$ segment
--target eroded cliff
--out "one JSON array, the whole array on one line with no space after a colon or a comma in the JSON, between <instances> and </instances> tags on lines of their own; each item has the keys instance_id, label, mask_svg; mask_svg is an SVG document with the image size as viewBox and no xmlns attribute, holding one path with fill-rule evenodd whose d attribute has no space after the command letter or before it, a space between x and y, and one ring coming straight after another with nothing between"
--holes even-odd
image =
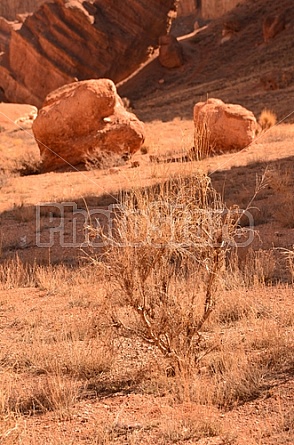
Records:
<instances>
[{"instance_id":1,"label":"eroded cliff","mask_svg":"<svg viewBox=\"0 0 294 445\"><path fill-rule=\"evenodd\" d=\"M46 1L51 1L49 0L1 0L0 5L0 15L8 20L15 20L18 14L29 13L34 12L40 5Z\"/></svg>"},{"instance_id":2,"label":"eroded cliff","mask_svg":"<svg viewBox=\"0 0 294 445\"><path fill-rule=\"evenodd\" d=\"M244 2L244 0L201 0L201 16L206 19L212 19L220 17L225 13L230 10L234 8L237 4Z\"/></svg>"},{"instance_id":3,"label":"eroded cliff","mask_svg":"<svg viewBox=\"0 0 294 445\"><path fill-rule=\"evenodd\" d=\"M106 77L118 82L128 76L144 62L153 48L157 46L159 36L166 33L176 9L177 0L126 0L123 6L116 0L97 0L93 1L71 0L53 0L41 5L37 11L26 19L20 30L12 32L9 48L3 58L0 68L0 85L7 99L12 102L31 103L39 107L49 92L65 84L77 80Z\"/></svg>"}]
</instances>

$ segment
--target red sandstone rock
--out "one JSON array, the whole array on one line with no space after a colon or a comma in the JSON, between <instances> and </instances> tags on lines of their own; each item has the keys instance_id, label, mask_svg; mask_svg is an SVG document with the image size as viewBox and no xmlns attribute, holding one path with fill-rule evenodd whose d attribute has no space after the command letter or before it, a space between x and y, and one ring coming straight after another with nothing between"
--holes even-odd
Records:
<instances>
[{"instance_id":1,"label":"red sandstone rock","mask_svg":"<svg viewBox=\"0 0 294 445\"><path fill-rule=\"evenodd\" d=\"M211 98L204 102L197 103L194 108L195 142L197 139L197 134L202 133L205 126L207 130L207 135L212 152L217 153L233 150L241 150L250 144L255 137L258 126L256 119L252 112L241 106L236 104L226 104L220 100Z\"/></svg>"},{"instance_id":2,"label":"red sandstone rock","mask_svg":"<svg viewBox=\"0 0 294 445\"><path fill-rule=\"evenodd\" d=\"M12 20L18 19L17 14L23 14L30 13L36 10L41 4L45 2L49 2L51 0L0 0L0 16L4 17L8 20L14 21Z\"/></svg>"},{"instance_id":3,"label":"red sandstone rock","mask_svg":"<svg viewBox=\"0 0 294 445\"><path fill-rule=\"evenodd\" d=\"M40 148L43 171L57 170L62 168L84 164L88 162L95 164L95 159L105 155L113 153L120 155L126 152L131 154L139 150L144 141L144 124L137 119L135 115L126 111L116 91L116 87L112 81L107 79L100 79L72 83L64 86L48 95L43 106L33 124L33 132Z\"/></svg>"},{"instance_id":4,"label":"red sandstone rock","mask_svg":"<svg viewBox=\"0 0 294 445\"><path fill-rule=\"evenodd\" d=\"M47 94L65 84L73 82L75 78L82 80L106 77L118 82L124 79L148 59L150 48L158 46L158 38L168 30L178 0L129 0L123 4L117 0L96 0L92 1L76 0L51 0L50 3L43 3L38 10L27 18L19 31L12 33L8 52L0 65L0 85L9 101L30 103L40 107Z\"/></svg>"},{"instance_id":5,"label":"red sandstone rock","mask_svg":"<svg viewBox=\"0 0 294 445\"><path fill-rule=\"evenodd\" d=\"M183 63L183 53L182 48L176 37L170 35L160 36L159 43L160 47L159 48L159 61L162 66L168 68L173 68L180 67Z\"/></svg>"},{"instance_id":6,"label":"red sandstone rock","mask_svg":"<svg viewBox=\"0 0 294 445\"><path fill-rule=\"evenodd\" d=\"M7 47L8 48L11 35L13 29L16 30L20 28L20 24L12 22L7 21L6 19L0 16L0 52L2 56L2 52L7 51Z\"/></svg>"}]
</instances>

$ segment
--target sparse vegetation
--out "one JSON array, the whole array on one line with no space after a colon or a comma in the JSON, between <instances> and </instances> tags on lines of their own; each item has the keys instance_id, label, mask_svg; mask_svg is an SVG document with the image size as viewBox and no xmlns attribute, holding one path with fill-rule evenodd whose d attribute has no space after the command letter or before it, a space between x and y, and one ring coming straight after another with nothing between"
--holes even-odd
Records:
<instances>
[{"instance_id":1,"label":"sparse vegetation","mask_svg":"<svg viewBox=\"0 0 294 445\"><path fill-rule=\"evenodd\" d=\"M277 118L276 114L272 111L267 109L265 109L261 112L258 122L262 130L265 131L277 124Z\"/></svg>"},{"instance_id":2,"label":"sparse vegetation","mask_svg":"<svg viewBox=\"0 0 294 445\"><path fill-rule=\"evenodd\" d=\"M294 308L293 303L294 267L293 227L294 221L294 188L293 113L289 106L290 88L280 80L284 70L279 73L276 91L264 90L256 83L279 62L277 57L282 54L290 71L291 53L278 50L277 42L289 42L291 25L265 47L259 43L262 22L257 20L259 36L251 41L246 60L237 40L244 46L255 25L248 21L248 5L243 3L242 35L220 45L220 20L200 31L190 40L181 40L187 59L183 69L151 73L157 62L150 60L146 85L142 79L143 69L134 77L134 110L145 121L146 143L129 163L129 154L105 156L87 164L88 171L32 175L39 172L40 163L39 152L29 131L0 129L0 193L0 443L4 445L189 445L212 444L289 445L293 443ZM207 126L203 124L195 134L191 113L194 102L205 100L205 96L223 98L226 102L243 104L257 116L264 107L259 120L262 131L251 146L239 153L214 156ZM257 0L251 3L257 17L264 9ZM225 77L238 59L238 69L234 76ZM38 245L36 232L42 241L53 241L45 247ZM84 230L90 220L92 224L86 231L90 242L86 247ZM253 235L248 245L241 246L248 234ZM97 235L104 246L94 249ZM271 107L285 123L277 125L277 118ZM249 210L238 220L241 208ZM288 13L294 15L294 9L287 6Z\"/></svg>"},{"instance_id":3,"label":"sparse vegetation","mask_svg":"<svg viewBox=\"0 0 294 445\"><path fill-rule=\"evenodd\" d=\"M115 230L111 237L104 237L107 247L103 257L104 262L111 284L111 295L115 295L124 310L132 310L129 321L123 322L117 312L117 323L123 330L137 335L150 344L157 348L169 359L173 372L195 373L194 367L199 365L202 356L209 352L211 346L203 349L201 333L215 305L215 294L220 273L224 263L224 257L233 239L235 227L231 214L224 206L219 196L211 186L209 178L204 175L194 175L190 177L173 178L159 186L132 191L123 197L114 221Z\"/></svg>"},{"instance_id":4,"label":"sparse vegetation","mask_svg":"<svg viewBox=\"0 0 294 445\"><path fill-rule=\"evenodd\" d=\"M202 123L195 128L194 141L194 146L189 155L192 160L196 160L198 161L204 159L213 154L214 150L213 144L211 140L210 141L210 136L209 127L206 122Z\"/></svg>"},{"instance_id":5,"label":"sparse vegetation","mask_svg":"<svg viewBox=\"0 0 294 445\"><path fill-rule=\"evenodd\" d=\"M142 155L148 154L149 150L149 147L147 145L143 145L140 150Z\"/></svg>"}]
</instances>

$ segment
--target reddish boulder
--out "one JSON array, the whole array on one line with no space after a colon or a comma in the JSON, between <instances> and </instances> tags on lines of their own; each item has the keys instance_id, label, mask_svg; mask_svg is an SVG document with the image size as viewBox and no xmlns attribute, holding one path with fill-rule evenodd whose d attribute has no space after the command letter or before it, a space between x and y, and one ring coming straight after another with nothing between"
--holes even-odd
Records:
<instances>
[{"instance_id":1,"label":"reddish boulder","mask_svg":"<svg viewBox=\"0 0 294 445\"><path fill-rule=\"evenodd\" d=\"M89 162L95 165L95 160L112 153L120 155L126 152L131 154L139 150L144 141L144 124L137 119L135 115L126 111L112 81L107 79L100 79L72 83L64 86L48 95L43 106L33 124L33 132L40 149L43 171L50 171L83 164Z\"/></svg>"},{"instance_id":2,"label":"reddish boulder","mask_svg":"<svg viewBox=\"0 0 294 445\"><path fill-rule=\"evenodd\" d=\"M173 68L180 67L183 63L183 52L182 47L178 41L174 36L170 35L166 35L159 38L159 61L162 66L168 68Z\"/></svg>"},{"instance_id":3,"label":"reddish boulder","mask_svg":"<svg viewBox=\"0 0 294 445\"><path fill-rule=\"evenodd\" d=\"M225 104L222 100L210 98L205 102L197 103L194 108L195 148L199 139L199 135L205 135L208 140L211 152L216 153L220 153L232 150L241 150L250 144L255 137L258 126L256 119L252 112L241 106L236 104Z\"/></svg>"},{"instance_id":4,"label":"reddish boulder","mask_svg":"<svg viewBox=\"0 0 294 445\"><path fill-rule=\"evenodd\" d=\"M282 13L281 15L272 16L268 16L264 19L262 28L263 32L264 42L268 43L267 42L272 39L278 34L285 29L286 22L285 17Z\"/></svg>"}]
</instances>

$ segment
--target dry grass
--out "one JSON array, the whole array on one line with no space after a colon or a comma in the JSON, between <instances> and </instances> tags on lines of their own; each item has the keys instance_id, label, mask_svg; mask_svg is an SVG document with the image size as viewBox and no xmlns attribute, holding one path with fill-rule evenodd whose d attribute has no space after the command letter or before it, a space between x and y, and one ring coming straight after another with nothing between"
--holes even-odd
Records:
<instances>
[{"instance_id":1,"label":"dry grass","mask_svg":"<svg viewBox=\"0 0 294 445\"><path fill-rule=\"evenodd\" d=\"M264 109L261 113L259 117L258 122L262 130L265 131L276 125L277 121L277 117L275 113L273 111L266 109Z\"/></svg>"},{"instance_id":2,"label":"dry grass","mask_svg":"<svg viewBox=\"0 0 294 445\"><path fill-rule=\"evenodd\" d=\"M113 282L101 281L101 267L72 270L60 266L36 267L29 271L17 259L2 269L10 271L10 276L18 277L13 280L2 273L3 287L17 290L19 285L39 283L42 294L28 306L27 299L13 299L6 293L0 304L0 321L3 325L5 339L0 359L0 397L1 437L4 444L16 444L19 437L26 443L38 443L38 429L33 439L24 427L27 418L33 419L36 414L44 416L51 415L59 422L75 419L79 404L89 397L99 400L100 391L122 391L124 375L135 384L142 397L165 397L169 414L162 412L156 421L147 418L143 421L122 420L123 412L112 415L97 423L87 443L114 444L122 440L126 443L174 443L216 436L226 438L226 433L217 410L232 410L236 406L255 399L267 391L267 375L293 367L293 311L286 310L272 290L267 290L263 279L246 289L242 281L224 291L222 277L218 275L217 285L220 289L215 295L215 308L197 335L197 358L203 353L201 360L191 374L183 369L175 374L170 367L170 357L159 354L151 343L145 348L136 338L139 328L142 335L144 326L130 311L131 307ZM180 335L177 317L181 317L183 328L187 322L187 310L190 304L191 292L201 281L198 272L196 284L188 275L194 272L189 269L181 272L179 263L179 287L175 283L175 277L169 281L169 295L177 296L178 312L173 312L172 328ZM193 305L198 321L203 313L203 299ZM61 434L52 431L51 444L62 443ZM193 404L193 410L181 411L187 402ZM136 369L144 370L136 384ZM198 412L200 405L206 407L206 413ZM292 421L285 413L285 425ZM276 291L278 296L285 292L282 288ZM71 443L68 437L63 439L64 443ZM171 336L173 346L179 348ZM109 302L110 288L113 296ZM93 283L89 292L89 280ZM256 299L257 288L260 295ZM168 329L166 320L163 326ZM169 311L176 309L171 305Z\"/></svg>"},{"instance_id":3,"label":"dry grass","mask_svg":"<svg viewBox=\"0 0 294 445\"><path fill-rule=\"evenodd\" d=\"M194 141L194 145L193 149L190 153L191 160L196 160L198 161L206 158L214 153L214 148L212 143L210 139L210 133L209 126L207 122L200 122L195 124Z\"/></svg>"},{"instance_id":4,"label":"dry grass","mask_svg":"<svg viewBox=\"0 0 294 445\"><path fill-rule=\"evenodd\" d=\"M0 442L6 445L75 444L159 444L200 442L238 443L239 425L230 424L230 436L225 432L223 419L238 406L240 414L242 409L271 398L274 387L269 379L282 373L288 376L293 366L293 315L291 287L272 287L279 279L277 264L283 255L285 267L294 280L293 249L274 250L265 246L236 257L228 256L227 245L236 227L233 219L224 220L224 205L218 194L213 191L207 177L196 174L190 179L181 176L159 186L132 191L122 197L121 205L116 211L113 242L93 267L78 267L26 265L17 257L0 265L0 326L3 331L0 360ZM269 169L268 186L259 202L264 222L270 215L284 225L276 209L264 210L271 193L289 203L293 182L293 170L281 164ZM286 434L293 424L289 407L281 408L280 421L275 428L268 428L269 434ZM32 212L24 206L10 213L15 222L25 223L30 220ZM160 165L154 174L160 181L167 176L166 166ZM219 238L224 222L232 229ZM49 217L55 209L44 208L42 217ZM208 218L201 210L210 208L215 218ZM142 405L135 406L132 399L135 394ZM95 409L93 426L90 415L84 413ZM148 410L144 405L150 396ZM45 434L42 428L42 422L46 423ZM125 245L119 248L118 241Z\"/></svg>"},{"instance_id":5,"label":"dry grass","mask_svg":"<svg viewBox=\"0 0 294 445\"><path fill-rule=\"evenodd\" d=\"M216 282L224 263L224 256L234 236L235 226L231 215L225 208L218 195L211 186L209 178L204 175L195 175L191 177L174 178L158 187L132 191L124 196L113 223L114 229L113 233L104 237L107 248L103 257L111 284L111 293L119 296L120 305L132 309L132 314L125 323L117 313L117 323L125 330L134 333L150 344L159 349L170 361L174 372L185 370L190 373L208 351L202 350L200 333L214 308L215 302Z\"/></svg>"},{"instance_id":6,"label":"dry grass","mask_svg":"<svg viewBox=\"0 0 294 445\"><path fill-rule=\"evenodd\" d=\"M286 258L288 268L290 272L292 278L292 282L294 282L294 244L292 249L282 249L283 254Z\"/></svg>"},{"instance_id":7,"label":"dry grass","mask_svg":"<svg viewBox=\"0 0 294 445\"><path fill-rule=\"evenodd\" d=\"M159 438L163 438L163 443L170 444L181 442L190 441L190 440L197 441L203 438L219 436L221 435L222 431L220 424L213 412L202 410L199 406L191 404L185 412L178 412L178 410L174 410L159 426Z\"/></svg>"},{"instance_id":8,"label":"dry grass","mask_svg":"<svg viewBox=\"0 0 294 445\"><path fill-rule=\"evenodd\" d=\"M294 228L294 196L293 192L294 186L294 166L290 164L288 165L277 164L276 166L267 172L268 179L268 183L275 193L278 202L277 203L273 210L274 211L275 219L281 223L285 227Z\"/></svg>"}]
</instances>

